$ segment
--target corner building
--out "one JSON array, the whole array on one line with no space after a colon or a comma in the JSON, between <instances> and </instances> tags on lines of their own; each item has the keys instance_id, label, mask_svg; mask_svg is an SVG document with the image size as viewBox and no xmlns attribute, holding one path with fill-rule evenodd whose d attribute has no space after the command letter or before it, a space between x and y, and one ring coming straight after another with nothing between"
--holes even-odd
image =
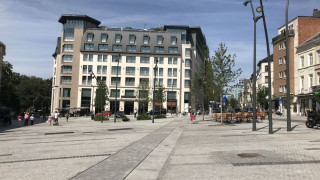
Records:
<instances>
[{"instance_id":1,"label":"corner building","mask_svg":"<svg viewBox=\"0 0 320 180\"><path fill-rule=\"evenodd\" d=\"M57 46L54 54L52 99L51 112L68 107L72 107L76 110L89 111L95 111L94 103L95 93L97 86L97 81L101 81L105 82L109 90L109 100L103 110L114 112L115 104L115 98L117 95L117 111L123 111L127 114L132 114L135 108L141 113L144 106L145 111L152 109L152 101L144 105L139 104L136 95L137 89L141 82L148 82L151 88L149 95L151 99L153 95L152 92L154 76L154 69L156 60L158 60L158 68L155 81L157 85L159 84L166 88L166 100L163 104L163 108L179 113L187 110L189 106L195 106L190 102L195 102L191 92L191 82L193 73L199 71L202 61L199 55L200 48L202 44L207 44L200 27L196 27L169 25L158 28L147 29L117 28L109 28L104 26L100 26L100 21L85 15L62 15L59 20L63 27L61 35L57 40ZM90 76L91 71L95 74L96 79ZM118 91L116 91L116 82L118 82Z\"/></svg>"}]
</instances>

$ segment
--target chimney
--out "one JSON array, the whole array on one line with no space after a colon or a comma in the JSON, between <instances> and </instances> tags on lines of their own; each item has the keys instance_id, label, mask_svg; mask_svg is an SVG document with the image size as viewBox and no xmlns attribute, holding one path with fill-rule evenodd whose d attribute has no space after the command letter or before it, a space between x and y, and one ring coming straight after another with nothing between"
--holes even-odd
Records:
<instances>
[{"instance_id":1,"label":"chimney","mask_svg":"<svg viewBox=\"0 0 320 180\"><path fill-rule=\"evenodd\" d=\"M313 17L320 17L320 11L318 9L314 9L313 12Z\"/></svg>"}]
</instances>

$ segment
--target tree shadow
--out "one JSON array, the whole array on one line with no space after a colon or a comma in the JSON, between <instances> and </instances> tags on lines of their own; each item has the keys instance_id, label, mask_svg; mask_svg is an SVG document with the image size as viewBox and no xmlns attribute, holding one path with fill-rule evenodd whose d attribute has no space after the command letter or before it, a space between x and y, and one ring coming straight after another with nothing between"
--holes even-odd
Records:
<instances>
[{"instance_id":1,"label":"tree shadow","mask_svg":"<svg viewBox=\"0 0 320 180\"><path fill-rule=\"evenodd\" d=\"M273 134L279 131L280 130L282 129L280 128L278 128L274 131L273 131L272 135Z\"/></svg>"},{"instance_id":2,"label":"tree shadow","mask_svg":"<svg viewBox=\"0 0 320 180\"><path fill-rule=\"evenodd\" d=\"M258 128L257 131L258 131L267 127L269 126L263 126L265 127Z\"/></svg>"}]
</instances>

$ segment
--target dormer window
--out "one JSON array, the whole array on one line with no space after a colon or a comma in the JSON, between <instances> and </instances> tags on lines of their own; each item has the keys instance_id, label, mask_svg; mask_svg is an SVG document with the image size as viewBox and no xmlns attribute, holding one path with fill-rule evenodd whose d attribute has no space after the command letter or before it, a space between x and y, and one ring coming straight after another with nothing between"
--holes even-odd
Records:
<instances>
[{"instance_id":1,"label":"dormer window","mask_svg":"<svg viewBox=\"0 0 320 180\"><path fill-rule=\"evenodd\" d=\"M118 43L122 42L121 41L121 35L120 34L116 34L115 38L115 42Z\"/></svg>"},{"instance_id":2,"label":"dormer window","mask_svg":"<svg viewBox=\"0 0 320 180\"><path fill-rule=\"evenodd\" d=\"M157 36L157 44L163 44L163 37L161 36Z\"/></svg>"},{"instance_id":3,"label":"dormer window","mask_svg":"<svg viewBox=\"0 0 320 180\"><path fill-rule=\"evenodd\" d=\"M176 45L177 41L177 37L171 37L171 45Z\"/></svg>"},{"instance_id":4,"label":"dormer window","mask_svg":"<svg viewBox=\"0 0 320 180\"><path fill-rule=\"evenodd\" d=\"M87 40L88 42L92 42L93 40L93 34L91 33L90 32L87 36Z\"/></svg>"},{"instance_id":5,"label":"dormer window","mask_svg":"<svg viewBox=\"0 0 320 180\"><path fill-rule=\"evenodd\" d=\"M135 35L129 35L129 42L130 44L134 44L136 39Z\"/></svg>"},{"instance_id":6,"label":"dormer window","mask_svg":"<svg viewBox=\"0 0 320 180\"><path fill-rule=\"evenodd\" d=\"M107 42L108 35L106 34L101 34L101 42Z\"/></svg>"},{"instance_id":7,"label":"dormer window","mask_svg":"<svg viewBox=\"0 0 320 180\"><path fill-rule=\"evenodd\" d=\"M143 44L149 44L149 36L144 36L143 39Z\"/></svg>"}]
</instances>

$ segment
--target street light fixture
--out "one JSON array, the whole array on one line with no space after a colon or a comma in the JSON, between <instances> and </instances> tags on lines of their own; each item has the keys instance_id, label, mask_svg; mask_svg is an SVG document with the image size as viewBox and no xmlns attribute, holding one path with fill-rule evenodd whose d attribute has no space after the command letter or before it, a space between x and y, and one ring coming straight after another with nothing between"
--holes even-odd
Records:
<instances>
[{"instance_id":1,"label":"street light fixture","mask_svg":"<svg viewBox=\"0 0 320 180\"><path fill-rule=\"evenodd\" d=\"M158 66L157 68L158 59L156 59L155 63L156 61L156 64L154 68L154 76L155 76L154 81L154 85L153 89L154 87L153 92L153 105L152 103L153 108L152 123L154 123L154 115L155 107L154 109L155 97L155 84L157 71Z\"/></svg>"},{"instance_id":2,"label":"street light fixture","mask_svg":"<svg viewBox=\"0 0 320 180\"><path fill-rule=\"evenodd\" d=\"M289 66L289 41L288 36L289 32L288 25L288 12L289 0L287 0L286 7L286 28L285 32L286 46L286 75L287 93L287 126L287 131L291 131L291 122L290 99L290 86L289 69L290 69Z\"/></svg>"},{"instance_id":3,"label":"street light fixture","mask_svg":"<svg viewBox=\"0 0 320 180\"><path fill-rule=\"evenodd\" d=\"M100 93L101 107L101 114L100 115L101 119L101 123L103 123L103 104L102 106L103 99L102 92L102 88L100 88ZM91 69L90 74L91 78L95 78L97 81L98 82L97 78ZM102 83L102 79L101 78L99 83Z\"/></svg>"},{"instance_id":4,"label":"street light fixture","mask_svg":"<svg viewBox=\"0 0 320 180\"><path fill-rule=\"evenodd\" d=\"M176 84L173 83L173 79L172 81L172 85L171 83L172 87L172 91L171 92L173 97L174 92L173 94L173 86ZM171 101L171 117L172 115L172 110L173 102L173 98Z\"/></svg>"},{"instance_id":5,"label":"street light fixture","mask_svg":"<svg viewBox=\"0 0 320 180\"><path fill-rule=\"evenodd\" d=\"M116 88L115 103L114 118L114 123L116 123L116 119L117 107L117 98L118 92L117 94L118 86L118 71L120 58L120 54L119 53L117 60L116 59L117 63L117 67L116 80Z\"/></svg>"},{"instance_id":6,"label":"street light fixture","mask_svg":"<svg viewBox=\"0 0 320 180\"><path fill-rule=\"evenodd\" d=\"M256 16L254 10L252 2L252 0L249 0L242 4L244 4L244 6L247 6L248 3L250 3L253 15L254 25L254 42L253 65L253 120L252 131L256 131L256 120L257 116L256 109L256 76L256 25L257 21L263 16Z\"/></svg>"}]
</instances>

